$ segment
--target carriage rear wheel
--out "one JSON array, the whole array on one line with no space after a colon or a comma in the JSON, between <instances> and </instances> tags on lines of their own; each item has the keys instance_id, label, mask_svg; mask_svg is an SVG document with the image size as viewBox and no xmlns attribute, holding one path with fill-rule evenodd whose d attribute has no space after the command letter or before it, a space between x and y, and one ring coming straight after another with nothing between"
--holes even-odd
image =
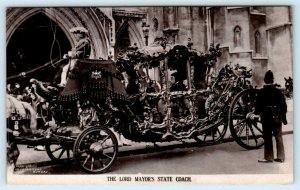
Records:
<instances>
[{"instance_id":1,"label":"carriage rear wheel","mask_svg":"<svg viewBox=\"0 0 300 190\"><path fill-rule=\"evenodd\" d=\"M113 132L106 127L100 126L94 126L84 130L77 138L75 142L73 150L75 159L80 166L83 171L90 173L104 173L108 171L115 161L118 151L118 143L116 138Z\"/></svg>"},{"instance_id":2,"label":"carriage rear wheel","mask_svg":"<svg viewBox=\"0 0 300 190\"><path fill-rule=\"evenodd\" d=\"M218 127L213 127L205 132L199 135L194 137L194 138L198 143L207 144L214 144L221 143L227 131L227 123L222 120L223 121L215 125Z\"/></svg>"},{"instance_id":3,"label":"carriage rear wheel","mask_svg":"<svg viewBox=\"0 0 300 190\"><path fill-rule=\"evenodd\" d=\"M229 111L229 117L228 119L230 131L232 136L238 144L244 148L249 149L255 149L259 148L263 146L264 142L262 134L262 126L260 122L252 120L246 116L250 113L253 113L256 99L258 91L257 89L248 89L243 91L236 95L236 96L231 104Z\"/></svg>"},{"instance_id":4,"label":"carriage rear wheel","mask_svg":"<svg viewBox=\"0 0 300 190\"><path fill-rule=\"evenodd\" d=\"M57 162L61 162L63 160L68 159L66 160L70 161L72 157L73 152L72 154L73 143L68 143L64 144L49 144L45 145L45 147L47 154L52 161Z\"/></svg>"}]
</instances>

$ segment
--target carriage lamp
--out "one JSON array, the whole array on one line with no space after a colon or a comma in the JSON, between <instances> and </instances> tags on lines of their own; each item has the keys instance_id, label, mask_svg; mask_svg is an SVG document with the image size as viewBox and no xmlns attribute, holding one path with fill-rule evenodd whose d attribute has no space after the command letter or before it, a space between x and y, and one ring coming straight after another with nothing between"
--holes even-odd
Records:
<instances>
[{"instance_id":1,"label":"carriage lamp","mask_svg":"<svg viewBox=\"0 0 300 190\"><path fill-rule=\"evenodd\" d=\"M143 20L142 26L142 30L145 40L145 45L148 46L148 42L149 32L150 25L146 24L145 20L144 22Z\"/></svg>"}]
</instances>

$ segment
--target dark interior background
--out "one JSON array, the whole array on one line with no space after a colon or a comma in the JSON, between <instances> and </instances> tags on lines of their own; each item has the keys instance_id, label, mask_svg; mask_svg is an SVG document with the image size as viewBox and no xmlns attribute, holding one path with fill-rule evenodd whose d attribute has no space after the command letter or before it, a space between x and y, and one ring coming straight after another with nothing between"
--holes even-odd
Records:
<instances>
[{"instance_id":1,"label":"dark interior background","mask_svg":"<svg viewBox=\"0 0 300 190\"><path fill-rule=\"evenodd\" d=\"M14 33L9 42L7 46L7 76L18 74L29 70L46 63L57 58L62 58L63 54L67 53L71 49L71 45L66 36L59 26L56 24L55 20L52 20L43 13L38 13L28 19L19 26ZM53 67L44 71L35 73L34 78L49 82L51 81L58 70L59 69ZM24 82L29 81L30 77L18 82Z\"/></svg>"}]
</instances>

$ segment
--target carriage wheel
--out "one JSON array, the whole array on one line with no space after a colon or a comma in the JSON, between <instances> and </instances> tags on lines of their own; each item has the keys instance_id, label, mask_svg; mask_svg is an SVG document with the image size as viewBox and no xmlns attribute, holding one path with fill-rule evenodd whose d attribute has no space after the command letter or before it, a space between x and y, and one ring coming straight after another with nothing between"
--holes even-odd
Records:
<instances>
[{"instance_id":1,"label":"carriage wheel","mask_svg":"<svg viewBox=\"0 0 300 190\"><path fill-rule=\"evenodd\" d=\"M113 164L116 158L118 151L118 143L116 138L114 134L108 128L100 126L94 126L84 130L77 138L75 142L73 150L75 159L80 166L83 171L90 173L105 173Z\"/></svg>"},{"instance_id":2,"label":"carriage wheel","mask_svg":"<svg viewBox=\"0 0 300 190\"><path fill-rule=\"evenodd\" d=\"M217 124L217 127L215 127L210 130L206 131L206 132L194 137L194 138L198 143L211 144L215 144L220 143L223 139L227 131L227 127L228 127L226 122L222 122L219 124Z\"/></svg>"},{"instance_id":3,"label":"carriage wheel","mask_svg":"<svg viewBox=\"0 0 300 190\"><path fill-rule=\"evenodd\" d=\"M73 144L71 143L67 143L65 144L49 144L45 145L45 147L47 154L51 160L55 162L59 162L66 159L69 161L71 160L72 156L72 150Z\"/></svg>"},{"instance_id":4,"label":"carriage wheel","mask_svg":"<svg viewBox=\"0 0 300 190\"><path fill-rule=\"evenodd\" d=\"M230 131L232 136L238 144L244 148L249 149L253 149L260 148L264 143L262 132L262 126L260 122L251 120L246 116L254 111L254 105L257 95L258 90L254 89L248 89L239 93L234 99L230 107L229 112L229 125Z\"/></svg>"}]
</instances>

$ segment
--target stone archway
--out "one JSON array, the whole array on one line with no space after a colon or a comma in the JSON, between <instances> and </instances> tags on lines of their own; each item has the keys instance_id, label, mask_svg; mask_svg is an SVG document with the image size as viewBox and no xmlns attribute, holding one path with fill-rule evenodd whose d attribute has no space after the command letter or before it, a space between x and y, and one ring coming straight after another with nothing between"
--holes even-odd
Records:
<instances>
[{"instance_id":1,"label":"stone archway","mask_svg":"<svg viewBox=\"0 0 300 190\"><path fill-rule=\"evenodd\" d=\"M74 45L75 41L74 36L69 33L69 29L76 26L82 26L86 27L89 31L92 44L91 58L102 58L107 59L109 54L109 42L104 29L97 15L92 8L7 8L6 39L6 44L8 44L12 36L17 28L26 20L32 16L39 13L43 13L58 24L58 25L66 35L72 46Z\"/></svg>"},{"instance_id":2,"label":"stone archway","mask_svg":"<svg viewBox=\"0 0 300 190\"><path fill-rule=\"evenodd\" d=\"M126 49L127 47L122 47L126 45L127 46L131 45L136 44L138 48L145 46L145 44L142 37L141 32L136 25L140 23L138 21L137 23L131 20L125 20L120 26L117 31L116 34L116 43L115 47L116 55L115 53L116 57L118 53L123 53L119 51L124 51L124 48Z\"/></svg>"},{"instance_id":3,"label":"stone archway","mask_svg":"<svg viewBox=\"0 0 300 190\"><path fill-rule=\"evenodd\" d=\"M31 16L23 22L16 28L7 45L6 50L6 54L7 76L11 76L34 69L50 61L62 58L64 53L68 52L71 48L71 44L70 41L62 30L55 21L54 21L41 12L39 12ZM41 71L37 74L39 79L49 81L57 71L57 67L52 67L46 71L41 73Z\"/></svg>"},{"instance_id":4,"label":"stone archway","mask_svg":"<svg viewBox=\"0 0 300 190\"><path fill-rule=\"evenodd\" d=\"M136 25L140 23L138 22L137 24L134 22L130 20L128 22L128 30L129 36L132 42L138 44L136 45L140 48L144 46L145 44L141 34L141 32L137 26Z\"/></svg>"}]
</instances>

